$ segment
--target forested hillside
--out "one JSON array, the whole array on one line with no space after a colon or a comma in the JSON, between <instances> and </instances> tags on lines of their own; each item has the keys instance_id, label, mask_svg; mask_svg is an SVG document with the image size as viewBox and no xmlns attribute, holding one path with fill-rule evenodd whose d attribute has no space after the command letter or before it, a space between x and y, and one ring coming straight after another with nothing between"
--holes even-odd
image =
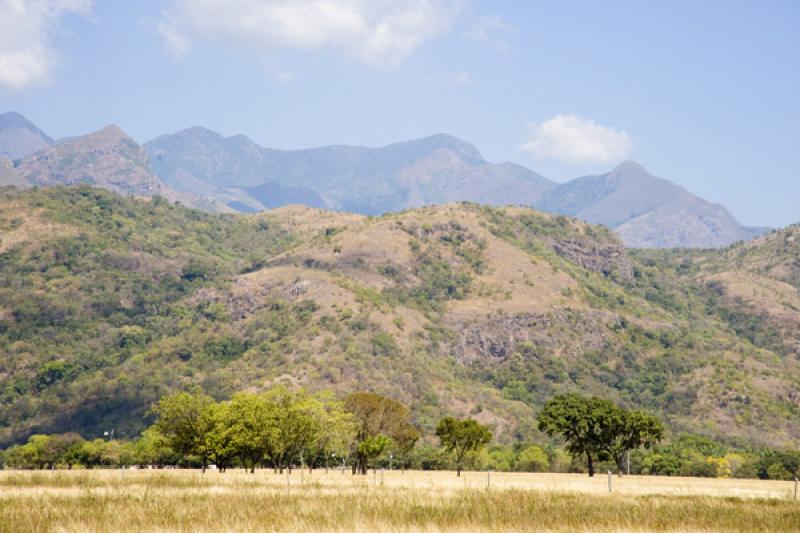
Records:
<instances>
[{"instance_id":1,"label":"forested hillside","mask_svg":"<svg viewBox=\"0 0 800 533\"><path fill-rule=\"evenodd\" d=\"M262 390L277 383L338 392L373 390L411 406L415 422L429 434L441 414L469 415L491 426L501 442L525 439L536 433L534 417L546 399L563 390L596 394L659 414L673 432L687 430L745 443L782 445L800 437L800 375L796 227L723 251L627 251L608 229L523 208L496 209L470 204L452 204L371 218L292 206L254 215L213 215L154 200L123 198L94 188L58 188L42 190L2 190L0 203L0 443L17 442L33 432L78 431L89 438L113 427L120 436L133 436L150 422L148 408L167 392L198 386L219 400L241 390ZM742 282L757 287L743 297Z\"/></svg>"}]
</instances>

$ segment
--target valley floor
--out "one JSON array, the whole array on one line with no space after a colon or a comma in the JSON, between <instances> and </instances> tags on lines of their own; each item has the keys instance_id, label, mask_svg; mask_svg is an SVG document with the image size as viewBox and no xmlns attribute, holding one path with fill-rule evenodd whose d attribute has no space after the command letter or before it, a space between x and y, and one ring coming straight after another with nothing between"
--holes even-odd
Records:
<instances>
[{"instance_id":1,"label":"valley floor","mask_svg":"<svg viewBox=\"0 0 800 533\"><path fill-rule=\"evenodd\" d=\"M458 479L454 472L385 471L357 477L337 470L277 474L265 469L252 474L238 470L225 473L171 470L98 470L94 471L17 472L0 470L0 532L39 531L478 531L796 531L800 530L800 502L793 500L793 483L776 481L650 477L613 477L613 493L609 495L606 474L590 479L584 475L466 472Z\"/></svg>"}]
</instances>

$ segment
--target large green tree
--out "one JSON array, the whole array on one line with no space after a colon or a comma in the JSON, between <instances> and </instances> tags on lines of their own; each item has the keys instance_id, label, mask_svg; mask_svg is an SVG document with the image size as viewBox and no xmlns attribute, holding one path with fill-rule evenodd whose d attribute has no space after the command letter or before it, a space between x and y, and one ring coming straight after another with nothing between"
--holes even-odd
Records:
<instances>
[{"instance_id":1,"label":"large green tree","mask_svg":"<svg viewBox=\"0 0 800 533\"><path fill-rule=\"evenodd\" d=\"M590 478L595 472L595 460L612 459L622 474L624 457L628 451L642 446L649 447L660 441L663 435L663 426L660 421L651 416L639 411L628 411L619 407L612 401L596 397L585 397L575 393L556 396L547 402L538 417L539 429L551 436L559 435L565 439L567 449L574 457L585 456Z\"/></svg>"},{"instance_id":2,"label":"large green tree","mask_svg":"<svg viewBox=\"0 0 800 533\"><path fill-rule=\"evenodd\" d=\"M194 455L200 458L205 472L210 454L209 436L214 425L213 415L215 403L213 399L199 392L181 392L162 398L152 409L157 416L155 427L166 439L169 446L178 453L187 456Z\"/></svg>"},{"instance_id":3,"label":"large green tree","mask_svg":"<svg viewBox=\"0 0 800 533\"><path fill-rule=\"evenodd\" d=\"M413 426L410 421L410 412L407 407L394 400L370 392L360 392L349 395L345 400L345 409L352 414L355 420L355 430L351 450L355 458L353 465L353 474L360 473L366 475L370 459L377 457L386 450L392 441L396 442L408 436Z\"/></svg>"},{"instance_id":4,"label":"large green tree","mask_svg":"<svg viewBox=\"0 0 800 533\"><path fill-rule=\"evenodd\" d=\"M467 452L476 451L490 442L492 437L490 430L485 426L472 419L458 419L451 417L445 417L438 422L436 429L436 434L445 450L454 455L456 463L457 474L459 478L462 468L463 460Z\"/></svg>"},{"instance_id":5,"label":"large green tree","mask_svg":"<svg viewBox=\"0 0 800 533\"><path fill-rule=\"evenodd\" d=\"M257 465L263 462L271 443L277 436L277 409L264 395L243 392L233 395L230 401L224 402L215 409L213 427L209 441L214 458L219 458L217 466L224 470L227 462L232 457L237 457L245 468L249 468L252 474Z\"/></svg>"}]
</instances>

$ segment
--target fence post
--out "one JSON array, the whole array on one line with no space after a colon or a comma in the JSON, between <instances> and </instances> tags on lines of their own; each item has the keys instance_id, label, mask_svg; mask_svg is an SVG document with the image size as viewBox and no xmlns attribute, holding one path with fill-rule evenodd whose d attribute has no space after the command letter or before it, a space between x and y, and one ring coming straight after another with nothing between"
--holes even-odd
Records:
<instances>
[{"instance_id":1,"label":"fence post","mask_svg":"<svg viewBox=\"0 0 800 533\"><path fill-rule=\"evenodd\" d=\"M487 469L487 489L491 488L490 487L490 470Z\"/></svg>"},{"instance_id":2,"label":"fence post","mask_svg":"<svg viewBox=\"0 0 800 533\"><path fill-rule=\"evenodd\" d=\"M608 470L608 492L611 493L612 493L612 474L611 470Z\"/></svg>"},{"instance_id":3,"label":"fence post","mask_svg":"<svg viewBox=\"0 0 800 533\"><path fill-rule=\"evenodd\" d=\"M384 484L384 468L381 468L380 473L380 485L383 486Z\"/></svg>"},{"instance_id":4,"label":"fence post","mask_svg":"<svg viewBox=\"0 0 800 533\"><path fill-rule=\"evenodd\" d=\"M798 478L796 475L794 478L794 501L797 501L798 493Z\"/></svg>"}]
</instances>

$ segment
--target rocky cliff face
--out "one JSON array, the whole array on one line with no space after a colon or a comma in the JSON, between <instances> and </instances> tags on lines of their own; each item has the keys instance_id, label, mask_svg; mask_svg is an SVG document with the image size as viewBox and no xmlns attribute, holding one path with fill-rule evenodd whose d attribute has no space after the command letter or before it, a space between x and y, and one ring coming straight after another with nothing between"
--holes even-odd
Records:
<instances>
[{"instance_id":1,"label":"rocky cliff face","mask_svg":"<svg viewBox=\"0 0 800 533\"><path fill-rule=\"evenodd\" d=\"M599 246L595 243L589 243L579 240L565 240L556 240L552 245L555 252L573 262L590 271L608 276L617 273L623 280L630 281L633 276L633 268L625 253L624 247L618 244L611 244Z\"/></svg>"},{"instance_id":2,"label":"rocky cliff face","mask_svg":"<svg viewBox=\"0 0 800 533\"><path fill-rule=\"evenodd\" d=\"M462 329L452 347L453 354L461 364L495 364L504 363L515 354L525 358L544 359L554 357L570 360L592 350L602 350L609 347L612 336L609 328L620 321L618 317L607 313L592 313L578 312L568 309L561 309L548 313L521 313L510 316L494 317ZM575 331L576 335L571 336L563 334L568 330Z\"/></svg>"}]
</instances>

